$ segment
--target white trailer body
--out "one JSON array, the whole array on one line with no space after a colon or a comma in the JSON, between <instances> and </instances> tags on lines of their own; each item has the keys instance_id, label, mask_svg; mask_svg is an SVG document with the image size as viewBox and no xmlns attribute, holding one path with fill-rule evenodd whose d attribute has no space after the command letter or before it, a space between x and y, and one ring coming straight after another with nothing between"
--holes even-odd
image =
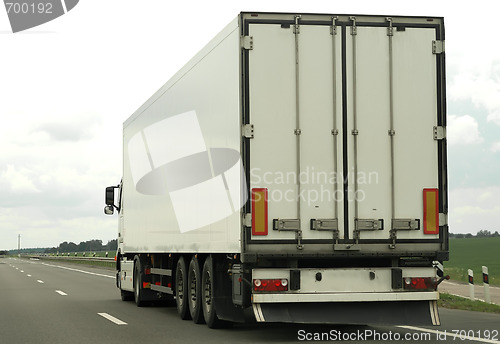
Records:
<instances>
[{"instance_id":1,"label":"white trailer body","mask_svg":"<svg viewBox=\"0 0 500 344\"><path fill-rule=\"evenodd\" d=\"M241 321L241 310L252 306L257 321L384 323L440 323L436 307L438 279L432 262L448 259L444 26L442 18L258 13L242 13L124 123L124 166L117 207L119 211L118 285L124 293L135 291L137 302L157 294L176 294L179 315L186 312L180 301L185 282L179 275L202 275L205 261L213 271L228 271L201 285L217 284L214 300L218 320ZM199 321L195 308L206 307L204 303L189 305L192 318ZM185 292L197 293L196 286Z\"/></svg>"}]
</instances>

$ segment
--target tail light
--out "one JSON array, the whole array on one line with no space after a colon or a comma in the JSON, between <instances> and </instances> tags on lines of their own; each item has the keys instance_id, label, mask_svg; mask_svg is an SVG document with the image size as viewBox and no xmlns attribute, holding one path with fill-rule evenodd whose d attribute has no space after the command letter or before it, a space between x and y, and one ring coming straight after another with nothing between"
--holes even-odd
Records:
<instances>
[{"instance_id":1,"label":"tail light","mask_svg":"<svg viewBox=\"0 0 500 344\"><path fill-rule=\"evenodd\" d=\"M435 283L434 279L430 277L426 277L414 278L413 278L408 277L404 278L404 289L411 290L435 290Z\"/></svg>"},{"instance_id":2,"label":"tail light","mask_svg":"<svg viewBox=\"0 0 500 344\"><path fill-rule=\"evenodd\" d=\"M254 291L274 292L275 291L287 291L288 289L288 280L286 279L254 279L253 282L253 287Z\"/></svg>"}]
</instances>

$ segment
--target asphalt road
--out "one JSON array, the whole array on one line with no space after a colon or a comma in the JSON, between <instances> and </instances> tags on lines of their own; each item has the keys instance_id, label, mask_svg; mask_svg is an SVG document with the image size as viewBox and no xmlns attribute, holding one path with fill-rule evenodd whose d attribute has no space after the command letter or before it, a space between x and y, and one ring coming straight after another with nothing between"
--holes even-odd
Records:
<instances>
[{"instance_id":1,"label":"asphalt road","mask_svg":"<svg viewBox=\"0 0 500 344\"><path fill-rule=\"evenodd\" d=\"M319 340L335 342L343 340L353 343L384 343L388 342L425 343L457 342L500 343L500 315L440 309L442 327L423 327L321 326L306 326L298 324L238 324L228 329L212 330L203 325L196 325L189 321L179 320L175 307L136 307L134 303L121 301L115 284L113 271L76 265L64 265L57 263L19 259L0 258L0 343L37 343L41 344L68 343L162 343L282 343Z\"/></svg>"}]
</instances>

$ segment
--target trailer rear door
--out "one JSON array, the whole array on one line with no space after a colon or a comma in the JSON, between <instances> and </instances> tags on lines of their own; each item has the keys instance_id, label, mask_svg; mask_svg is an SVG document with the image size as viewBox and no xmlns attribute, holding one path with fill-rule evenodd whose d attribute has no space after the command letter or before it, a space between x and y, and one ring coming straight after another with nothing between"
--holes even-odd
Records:
<instances>
[{"instance_id":1,"label":"trailer rear door","mask_svg":"<svg viewBox=\"0 0 500 344\"><path fill-rule=\"evenodd\" d=\"M444 213L446 196L444 108L442 32L441 22L410 20L406 22L383 17L338 17L290 16L286 19L254 18L245 21L244 33L253 41L251 49L243 51L246 70L245 88L246 122L254 126L253 137L246 140L246 166L249 172L252 215L252 232L248 231L248 243L287 244L294 249L318 251L318 244L325 250L363 250L371 244L379 244L387 250L397 250L398 243L442 243L439 228L439 212Z\"/></svg>"}]
</instances>

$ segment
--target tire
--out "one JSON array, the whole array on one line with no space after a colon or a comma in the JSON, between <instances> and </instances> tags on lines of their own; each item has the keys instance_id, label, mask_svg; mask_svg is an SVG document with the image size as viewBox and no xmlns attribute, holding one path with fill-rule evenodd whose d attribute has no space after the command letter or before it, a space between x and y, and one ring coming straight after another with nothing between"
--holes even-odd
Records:
<instances>
[{"instance_id":1,"label":"tire","mask_svg":"<svg viewBox=\"0 0 500 344\"><path fill-rule=\"evenodd\" d=\"M177 311L181 319L186 320L190 320L190 314L188 306L188 272L186 263L184 257L180 257L177 263L176 269L175 280L175 292Z\"/></svg>"},{"instance_id":2,"label":"tire","mask_svg":"<svg viewBox=\"0 0 500 344\"><path fill-rule=\"evenodd\" d=\"M145 305L145 301L143 301L143 289L141 288L142 282L142 278L141 271L140 262L141 261L137 260L135 265L134 272L134 298L135 302L138 307L142 307Z\"/></svg>"},{"instance_id":3,"label":"tire","mask_svg":"<svg viewBox=\"0 0 500 344\"><path fill-rule=\"evenodd\" d=\"M210 255L205 261L202 272L202 305L203 315L207 325L210 328L217 328L226 327L231 323L224 321L220 320L217 315L214 302L214 278L216 277L214 273L215 270L213 260Z\"/></svg>"},{"instance_id":4,"label":"tire","mask_svg":"<svg viewBox=\"0 0 500 344\"><path fill-rule=\"evenodd\" d=\"M201 271L199 261L194 255L190 262L189 267L187 282L188 289L187 302L189 310L190 315L194 323L199 324L204 323L203 312L201 308L201 298L202 294L201 281Z\"/></svg>"}]
</instances>

